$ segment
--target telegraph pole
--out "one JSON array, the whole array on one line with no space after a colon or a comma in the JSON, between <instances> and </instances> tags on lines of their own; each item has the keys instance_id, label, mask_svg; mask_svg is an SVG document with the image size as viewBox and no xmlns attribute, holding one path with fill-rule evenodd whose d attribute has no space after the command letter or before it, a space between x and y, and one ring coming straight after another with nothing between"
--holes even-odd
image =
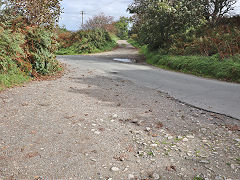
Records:
<instances>
[{"instance_id":1,"label":"telegraph pole","mask_svg":"<svg viewBox=\"0 0 240 180\"><path fill-rule=\"evenodd\" d=\"M82 25L83 27L84 19L84 11L81 11L82 19Z\"/></svg>"}]
</instances>

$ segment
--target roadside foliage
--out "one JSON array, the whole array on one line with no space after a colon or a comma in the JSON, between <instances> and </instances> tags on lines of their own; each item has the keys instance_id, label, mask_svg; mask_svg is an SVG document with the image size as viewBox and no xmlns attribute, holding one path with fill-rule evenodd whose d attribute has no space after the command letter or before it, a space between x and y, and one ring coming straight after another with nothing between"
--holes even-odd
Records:
<instances>
[{"instance_id":1,"label":"roadside foliage","mask_svg":"<svg viewBox=\"0 0 240 180\"><path fill-rule=\"evenodd\" d=\"M103 29L82 30L80 30L76 32L72 32L65 30L58 29L58 36L57 40L60 46L59 45L59 49L57 52L58 55L65 55L84 54L98 52L109 50L110 50L116 46L116 42L115 42L107 31Z\"/></svg>"},{"instance_id":2,"label":"roadside foliage","mask_svg":"<svg viewBox=\"0 0 240 180\"><path fill-rule=\"evenodd\" d=\"M67 28L58 28L57 31L58 36L57 40L60 46L59 47L59 51L56 53L59 55L64 55L83 54L99 52L110 50L116 46L117 45L113 37L116 33L116 29L114 25L115 23L112 16L108 16L102 13L98 15L94 16L90 19L83 25L82 25L81 29L75 32L69 31L65 29Z\"/></svg>"},{"instance_id":3,"label":"roadside foliage","mask_svg":"<svg viewBox=\"0 0 240 180\"><path fill-rule=\"evenodd\" d=\"M17 79L19 76L19 83L29 78L27 77L36 77L53 73L61 69L55 55L58 45L56 39L55 26L60 14L60 4L59 0L52 1L38 0L5 0L1 0L0 3L0 71L0 84L1 88L17 83Z\"/></svg>"},{"instance_id":4,"label":"roadside foliage","mask_svg":"<svg viewBox=\"0 0 240 180\"><path fill-rule=\"evenodd\" d=\"M115 24L116 30L116 34L120 39L125 40L123 39L128 39L129 23L129 18L123 16L121 17L120 17L118 21Z\"/></svg>"},{"instance_id":5,"label":"roadside foliage","mask_svg":"<svg viewBox=\"0 0 240 180\"><path fill-rule=\"evenodd\" d=\"M223 0L219 1L215 0L190 0L174 1L164 0L160 1L156 0L134 0L134 2L129 6L128 11L133 14L132 19L133 27L131 31L131 42L135 42L138 46L143 46L143 51L150 57L151 64L163 66L171 69L188 72L221 79L240 82L240 78L238 74L240 71L240 16L238 15L230 16L229 12L234 9L236 2L235 0ZM188 61L182 61L177 56L193 56L188 58ZM153 54L157 56L159 58L153 58ZM171 56L176 56L176 58L170 58ZM216 69L222 72L215 72ZM166 55L170 57L166 59ZM212 70L208 68L209 66Z\"/></svg>"}]
</instances>

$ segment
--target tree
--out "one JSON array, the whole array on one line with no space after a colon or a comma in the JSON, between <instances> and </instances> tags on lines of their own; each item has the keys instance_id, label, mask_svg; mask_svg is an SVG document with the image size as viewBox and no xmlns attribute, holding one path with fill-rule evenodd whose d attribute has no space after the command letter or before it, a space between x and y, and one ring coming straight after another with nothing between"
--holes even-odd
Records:
<instances>
[{"instance_id":1,"label":"tree","mask_svg":"<svg viewBox=\"0 0 240 180\"><path fill-rule=\"evenodd\" d=\"M128 30L129 26L129 18L125 17L122 16L115 24L115 26L117 30L117 36L122 39L126 39L128 38L128 34L129 28Z\"/></svg>"},{"instance_id":2,"label":"tree","mask_svg":"<svg viewBox=\"0 0 240 180\"><path fill-rule=\"evenodd\" d=\"M96 15L92 18L87 21L82 27L83 30L87 30L102 29L106 30L110 29L110 26L113 26L114 20L113 22L114 18L115 17L105 15L104 13L100 13L99 15Z\"/></svg>"},{"instance_id":3,"label":"tree","mask_svg":"<svg viewBox=\"0 0 240 180\"><path fill-rule=\"evenodd\" d=\"M10 13L12 17L17 18L15 17L22 16L28 25L37 25L37 26L41 25L45 25L51 26L58 22L60 16L61 10L60 0L54 0L48 1L50 0L5 0L5 6L4 8L5 14Z\"/></svg>"},{"instance_id":4,"label":"tree","mask_svg":"<svg viewBox=\"0 0 240 180\"><path fill-rule=\"evenodd\" d=\"M135 29L138 36L138 40L140 44L147 44L151 49L166 48L170 47L174 37L178 34L182 33L191 28L201 25L203 21L202 6L199 0L195 0L189 1L190 0L175 1L172 3L167 0L158 1L160 0L135 0L133 4L128 7L129 13L134 13L133 25L133 29Z\"/></svg>"},{"instance_id":5,"label":"tree","mask_svg":"<svg viewBox=\"0 0 240 180\"><path fill-rule=\"evenodd\" d=\"M234 5L235 5L237 1L235 0L203 0L203 5L204 3L205 9L204 14L207 20L215 22L217 19L221 18L225 15L229 14L233 9L234 11Z\"/></svg>"}]
</instances>

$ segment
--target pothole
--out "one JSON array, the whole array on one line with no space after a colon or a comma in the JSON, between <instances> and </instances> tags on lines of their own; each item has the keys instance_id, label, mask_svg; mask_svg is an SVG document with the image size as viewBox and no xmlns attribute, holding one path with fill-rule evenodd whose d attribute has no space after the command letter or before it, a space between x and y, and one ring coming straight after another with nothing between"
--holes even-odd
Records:
<instances>
[{"instance_id":1,"label":"pothole","mask_svg":"<svg viewBox=\"0 0 240 180\"><path fill-rule=\"evenodd\" d=\"M133 63L135 61L130 59L125 58L127 59L121 58L114 58L113 60L115 61L129 63Z\"/></svg>"}]
</instances>

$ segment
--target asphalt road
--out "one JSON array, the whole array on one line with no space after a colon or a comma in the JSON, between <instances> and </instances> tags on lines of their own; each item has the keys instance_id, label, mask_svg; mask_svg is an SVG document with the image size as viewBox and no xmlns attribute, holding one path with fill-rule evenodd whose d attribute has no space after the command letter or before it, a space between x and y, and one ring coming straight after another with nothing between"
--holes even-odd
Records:
<instances>
[{"instance_id":1,"label":"asphalt road","mask_svg":"<svg viewBox=\"0 0 240 180\"><path fill-rule=\"evenodd\" d=\"M128 45L114 51L93 56L83 56L79 55L71 56L59 56L58 59L65 63L80 67L84 69L93 69L102 73L107 76L116 76L133 81L139 85L144 86L167 93L171 96L183 102L202 109L226 115L240 120L240 84L230 83L214 80L202 78L186 74L168 71L146 65L117 62L112 60L115 56L119 58L119 53L122 58L132 58L126 54L130 53L133 56L134 49Z\"/></svg>"}]
</instances>

